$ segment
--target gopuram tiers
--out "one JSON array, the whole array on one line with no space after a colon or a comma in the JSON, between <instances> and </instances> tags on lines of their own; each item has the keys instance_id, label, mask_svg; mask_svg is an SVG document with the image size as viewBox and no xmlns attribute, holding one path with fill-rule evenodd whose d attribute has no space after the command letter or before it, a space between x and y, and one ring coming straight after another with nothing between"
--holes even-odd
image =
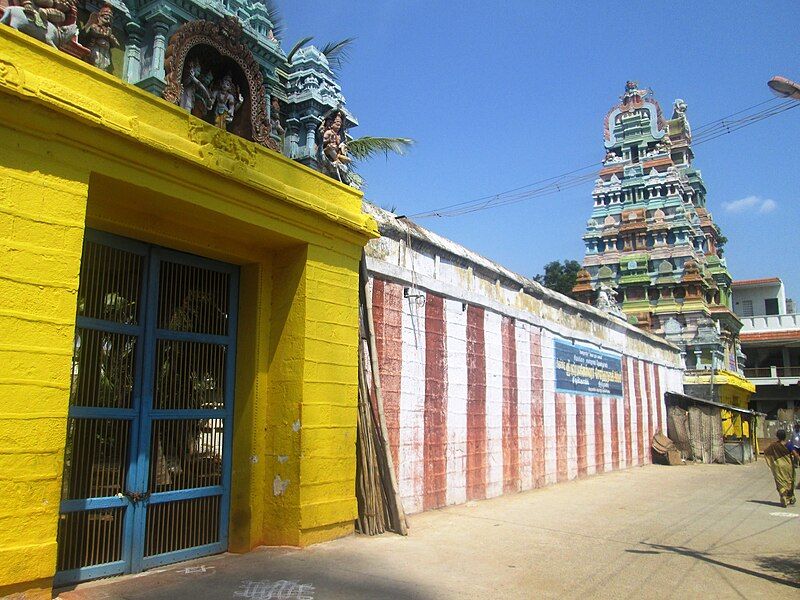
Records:
<instances>
[{"instance_id":1,"label":"gopuram tiers","mask_svg":"<svg viewBox=\"0 0 800 600\"><path fill-rule=\"evenodd\" d=\"M700 375L724 371L733 379L740 379L743 358L738 340L741 323L731 310L731 278L722 254L724 239L706 207L706 188L699 170L694 168L690 126L686 114L687 103L679 99L675 101L671 118L665 119L660 105L650 92L629 81L620 100L606 115L604 133L606 154L593 191L594 206L583 238L587 251L574 290L577 299L614 313L647 330L664 336L682 348L687 369ZM752 387L742 378L744 388Z\"/></svg>"}]
</instances>

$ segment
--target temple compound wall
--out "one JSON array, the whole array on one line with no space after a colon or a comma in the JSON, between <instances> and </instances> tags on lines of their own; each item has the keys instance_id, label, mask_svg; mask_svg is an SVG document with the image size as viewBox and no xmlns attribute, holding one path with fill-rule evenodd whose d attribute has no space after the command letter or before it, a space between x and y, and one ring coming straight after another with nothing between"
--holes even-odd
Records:
<instances>
[{"instance_id":1,"label":"temple compound wall","mask_svg":"<svg viewBox=\"0 0 800 600\"><path fill-rule=\"evenodd\" d=\"M179 107L3 25L0 34L0 329L0 596L51 597L51 586L148 568L224 550L245 551L260 545L304 545L352 533L357 509L354 484L357 400L358 268L363 245L378 234L374 222L361 212L361 193L275 152L205 123Z\"/></svg>"},{"instance_id":2,"label":"temple compound wall","mask_svg":"<svg viewBox=\"0 0 800 600\"><path fill-rule=\"evenodd\" d=\"M364 209L377 219L382 236L367 245L367 265L371 280L374 321L381 384L391 448L404 509L410 513L535 488L595 474L651 463L651 440L656 431L666 431L664 392L683 390L681 358L677 347L612 315L557 294L407 220L367 204Z\"/></svg>"}]
</instances>

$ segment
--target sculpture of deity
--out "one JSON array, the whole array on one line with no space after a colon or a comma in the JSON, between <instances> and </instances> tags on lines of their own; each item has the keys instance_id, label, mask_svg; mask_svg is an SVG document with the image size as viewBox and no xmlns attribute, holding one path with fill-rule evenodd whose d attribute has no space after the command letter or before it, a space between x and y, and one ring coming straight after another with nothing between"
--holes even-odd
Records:
<instances>
[{"instance_id":1,"label":"sculpture of deity","mask_svg":"<svg viewBox=\"0 0 800 600\"><path fill-rule=\"evenodd\" d=\"M212 93L214 124L221 129L226 130L234 118L236 112L241 106L244 100L233 81L232 77L229 72L223 76L216 88Z\"/></svg>"},{"instance_id":2,"label":"sculpture of deity","mask_svg":"<svg viewBox=\"0 0 800 600\"><path fill-rule=\"evenodd\" d=\"M285 128L282 126L280 118L280 104L278 99L272 96L271 103L270 118L271 132L281 138L285 135Z\"/></svg>"},{"instance_id":3,"label":"sculpture of deity","mask_svg":"<svg viewBox=\"0 0 800 600\"><path fill-rule=\"evenodd\" d=\"M211 95L204 80L208 79L207 74L202 73L202 68L198 59L194 58L189 60L185 68L185 72L181 97L180 102L180 106L194 115L203 118L208 110L211 110L213 103Z\"/></svg>"},{"instance_id":4,"label":"sculpture of deity","mask_svg":"<svg viewBox=\"0 0 800 600\"><path fill-rule=\"evenodd\" d=\"M348 152L344 130L345 122L345 116L342 110L337 110L328 115L320 125L319 130L321 134L320 154L319 159L324 171L333 177L344 183L351 184L351 177L349 165L351 161Z\"/></svg>"},{"instance_id":5,"label":"sculpture of deity","mask_svg":"<svg viewBox=\"0 0 800 600\"><path fill-rule=\"evenodd\" d=\"M87 23L84 27L83 31L88 41L88 45L90 49L89 62L98 68L111 73L113 69L111 57L111 48L121 46L112 31L113 13L112 5L106 4L98 11L91 14Z\"/></svg>"},{"instance_id":6,"label":"sculpture of deity","mask_svg":"<svg viewBox=\"0 0 800 600\"><path fill-rule=\"evenodd\" d=\"M55 26L63 24L69 15L75 8L75 3L71 0L23 0L20 4L28 17L34 21L40 27L46 27L47 23L51 23Z\"/></svg>"},{"instance_id":7,"label":"sculpture of deity","mask_svg":"<svg viewBox=\"0 0 800 600\"><path fill-rule=\"evenodd\" d=\"M343 133L342 129L344 122L343 114L339 111L337 111L328 125L322 124L325 128L323 134L323 153L331 163L338 163L345 164L349 163L351 159L347 156L347 149L346 144L342 138Z\"/></svg>"},{"instance_id":8,"label":"sculpture of deity","mask_svg":"<svg viewBox=\"0 0 800 600\"><path fill-rule=\"evenodd\" d=\"M73 55L83 57L82 51L89 51L76 43L76 36L78 27L76 23L77 13L77 8L74 0L18 0L13 4L6 3L0 22L53 47L61 49L72 44ZM74 53L78 49L82 53Z\"/></svg>"},{"instance_id":9,"label":"sculpture of deity","mask_svg":"<svg viewBox=\"0 0 800 600\"><path fill-rule=\"evenodd\" d=\"M672 119L678 119L682 122L684 131L687 138L691 138L691 130L686 113L688 107L686 102L681 99L676 99L673 106L673 112Z\"/></svg>"}]
</instances>

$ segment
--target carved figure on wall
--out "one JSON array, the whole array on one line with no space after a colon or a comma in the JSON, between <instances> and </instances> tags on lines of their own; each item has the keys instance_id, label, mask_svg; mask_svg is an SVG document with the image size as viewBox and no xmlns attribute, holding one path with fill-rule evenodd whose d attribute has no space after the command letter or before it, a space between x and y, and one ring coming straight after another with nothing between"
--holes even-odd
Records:
<instances>
[{"instance_id":1,"label":"carved figure on wall","mask_svg":"<svg viewBox=\"0 0 800 600\"><path fill-rule=\"evenodd\" d=\"M65 25L61 25L67 18L61 8L68 8L64 4L58 3L59 8L54 7L51 0L39 0L44 3L50 3L50 7L38 8L28 1L27 6L8 6L0 19L0 24L4 24L47 44L55 48L60 48L68 44L76 36L78 27L74 20L75 9L73 4L70 10L73 22Z\"/></svg>"},{"instance_id":2,"label":"carved figure on wall","mask_svg":"<svg viewBox=\"0 0 800 600\"><path fill-rule=\"evenodd\" d=\"M240 108L244 101L243 97L234 83L230 73L226 73L219 82L211 93L213 104L214 125L226 131L229 124L233 121L236 111Z\"/></svg>"},{"instance_id":3,"label":"carved figure on wall","mask_svg":"<svg viewBox=\"0 0 800 600\"><path fill-rule=\"evenodd\" d=\"M111 56L111 48L121 46L112 31L113 13L112 5L106 4L98 11L91 14L87 23L83 29L90 49L89 62L96 67L108 72L112 72L113 68Z\"/></svg>"},{"instance_id":4,"label":"carved figure on wall","mask_svg":"<svg viewBox=\"0 0 800 600\"><path fill-rule=\"evenodd\" d=\"M662 154L668 154L671 152L672 144L670 137L666 134L657 144L655 148L656 152Z\"/></svg>"},{"instance_id":5,"label":"carved figure on wall","mask_svg":"<svg viewBox=\"0 0 800 600\"><path fill-rule=\"evenodd\" d=\"M321 133L320 162L327 173L344 183L349 183L349 164L351 160L348 155L344 129L345 121L345 114L340 110L335 110L326 117L320 125L319 129Z\"/></svg>"},{"instance_id":6,"label":"carved figure on wall","mask_svg":"<svg viewBox=\"0 0 800 600\"><path fill-rule=\"evenodd\" d=\"M616 292L612 287L606 284L601 284L597 296L595 303L595 307L601 310L620 316L625 316L616 300Z\"/></svg>"},{"instance_id":7,"label":"carved figure on wall","mask_svg":"<svg viewBox=\"0 0 800 600\"><path fill-rule=\"evenodd\" d=\"M281 123L281 113L279 100L273 96L271 100L270 122L272 133L282 139L285 134L285 129Z\"/></svg>"},{"instance_id":8,"label":"carved figure on wall","mask_svg":"<svg viewBox=\"0 0 800 600\"><path fill-rule=\"evenodd\" d=\"M208 87L211 77L210 73L203 73L199 59L190 59L184 70L183 86L180 103L180 106L196 116L203 118L208 110L212 109L213 101Z\"/></svg>"},{"instance_id":9,"label":"carved figure on wall","mask_svg":"<svg viewBox=\"0 0 800 600\"><path fill-rule=\"evenodd\" d=\"M605 164L610 164L622 162L626 162L623 156L619 156L612 151L608 151L605 156L603 162Z\"/></svg>"},{"instance_id":10,"label":"carved figure on wall","mask_svg":"<svg viewBox=\"0 0 800 600\"><path fill-rule=\"evenodd\" d=\"M211 120L229 132L277 151L279 143L270 136L271 124L261 68L244 42L241 24L235 17L226 17L218 22L202 20L184 23L170 38L164 61L166 85L162 95L168 101L191 110L197 116ZM206 99L199 82L209 94L210 102ZM204 115L207 107L211 114Z\"/></svg>"},{"instance_id":11,"label":"carved figure on wall","mask_svg":"<svg viewBox=\"0 0 800 600\"><path fill-rule=\"evenodd\" d=\"M58 26L66 22L70 14L75 8L75 3L71 0L23 0L20 4L28 17L36 21L37 25L42 26L46 22L52 23L53 25Z\"/></svg>"}]
</instances>

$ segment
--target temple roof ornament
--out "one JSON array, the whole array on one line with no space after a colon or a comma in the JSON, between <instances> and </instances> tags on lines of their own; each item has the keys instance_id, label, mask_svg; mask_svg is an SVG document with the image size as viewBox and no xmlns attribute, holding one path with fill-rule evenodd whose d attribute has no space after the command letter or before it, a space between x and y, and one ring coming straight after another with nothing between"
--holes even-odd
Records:
<instances>
[{"instance_id":1,"label":"temple roof ornament","mask_svg":"<svg viewBox=\"0 0 800 600\"><path fill-rule=\"evenodd\" d=\"M623 128L622 116L628 116L634 117L639 116L644 117L649 121L651 137L660 141L666 134L666 125L660 105L652 96L652 91L648 89L640 89L636 81L627 81L625 91L620 98L620 102L609 110L605 118L604 127L605 148L610 149L621 144L617 137L617 130Z\"/></svg>"},{"instance_id":2,"label":"temple roof ornament","mask_svg":"<svg viewBox=\"0 0 800 600\"><path fill-rule=\"evenodd\" d=\"M198 117L249 140L278 151L278 145L270 136L270 123L266 102L267 96L261 71L251 52L242 42L242 28L238 18L228 16L218 22L204 21L191 21L180 26L170 39L165 58L166 86L163 93L164 100L183 106ZM190 99L187 93L189 89L194 98Z\"/></svg>"},{"instance_id":3,"label":"temple roof ornament","mask_svg":"<svg viewBox=\"0 0 800 600\"><path fill-rule=\"evenodd\" d=\"M670 135L674 135L685 138L686 142L691 144L691 127L690 127L686 112L688 107L686 102L682 99L676 99L673 105L673 112L670 125Z\"/></svg>"}]
</instances>

